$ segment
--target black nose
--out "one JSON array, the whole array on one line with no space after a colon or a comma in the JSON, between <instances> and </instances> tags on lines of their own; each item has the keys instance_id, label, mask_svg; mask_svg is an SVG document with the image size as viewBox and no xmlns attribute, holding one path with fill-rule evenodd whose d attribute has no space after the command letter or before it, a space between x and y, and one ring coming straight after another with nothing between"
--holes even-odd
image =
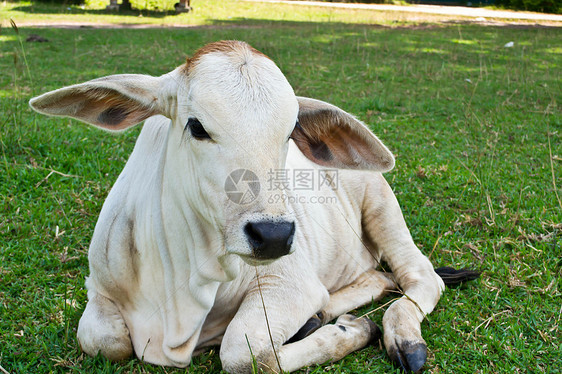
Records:
<instances>
[{"instance_id":1,"label":"black nose","mask_svg":"<svg viewBox=\"0 0 562 374\"><path fill-rule=\"evenodd\" d=\"M246 235L253 250L254 257L261 259L275 259L288 254L294 238L295 226L294 222L280 221L259 221L257 222L248 222L244 229Z\"/></svg>"}]
</instances>

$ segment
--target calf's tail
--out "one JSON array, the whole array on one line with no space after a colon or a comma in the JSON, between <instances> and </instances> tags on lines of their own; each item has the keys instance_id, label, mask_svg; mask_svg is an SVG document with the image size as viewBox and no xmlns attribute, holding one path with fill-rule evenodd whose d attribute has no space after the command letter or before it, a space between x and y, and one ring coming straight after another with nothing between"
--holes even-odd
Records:
<instances>
[{"instance_id":1,"label":"calf's tail","mask_svg":"<svg viewBox=\"0 0 562 374\"><path fill-rule=\"evenodd\" d=\"M480 272L468 269L460 269L458 270L451 267L441 267L433 270L443 279L446 286L452 288L456 287L466 282L471 281L476 279L480 276Z\"/></svg>"}]
</instances>

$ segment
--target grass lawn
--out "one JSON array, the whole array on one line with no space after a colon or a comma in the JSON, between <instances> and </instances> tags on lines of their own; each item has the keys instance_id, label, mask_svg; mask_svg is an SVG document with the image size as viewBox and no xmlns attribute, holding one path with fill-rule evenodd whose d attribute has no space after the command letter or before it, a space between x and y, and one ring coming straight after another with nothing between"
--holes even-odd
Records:
<instances>
[{"instance_id":1,"label":"grass lawn","mask_svg":"<svg viewBox=\"0 0 562 374\"><path fill-rule=\"evenodd\" d=\"M0 3L0 24L4 27L9 27L9 18L14 19L19 25L52 23L104 24L114 24L133 25L138 24L180 26L220 25L224 26L232 23L248 25L263 21L316 22L335 22L371 24L398 25L411 22L431 22L461 20L473 22L474 17L463 17L389 11L363 11L266 3L249 2L236 0L192 0L191 3L196 11L175 16L174 5L178 0L130 0L134 10L119 12L104 10L110 0L86 0L86 5L79 6L63 4L55 5L44 2L21 1ZM556 22L542 22L546 24L556 24ZM517 21L525 23L535 21ZM494 18L487 20L493 22Z\"/></svg>"},{"instance_id":2,"label":"grass lawn","mask_svg":"<svg viewBox=\"0 0 562 374\"><path fill-rule=\"evenodd\" d=\"M505 28L459 24L419 26L409 23L393 28L368 24L374 12L310 10L275 4L275 17L265 8L246 5L229 1L194 2L198 12L180 16L172 21L214 26L180 29L43 29L2 27L0 35L0 344L0 364L8 373L93 372L120 373L177 373L186 371L155 367L135 360L114 364L100 357L91 358L81 353L74 333L86 303L84 279L88 274L87 249L101 205L131 151L141 127L115 136L71 120L48 118L34 113L26 105L30 97L53 89L105 75L120 73L164 74L185 61L186 56L205 43L221 39L242 39L276 60L298 94L329 101L364 119L396 155L396 168L385 175L396 192L415 241L436 266L473 267L484 271L481 279L465 287L446 291L433 314L421 326L430 351L426 369L434 373L561 373L562 172L562 28ZM394 371L383 348L370 347L336 363L312 368L304 372L386 373ZM3 3L3 16L16 18L24 14L36 20L62 16L58 6ZM221 371L216 349L194 359L190 373L213 373ZM89 14L74 8L64 20L80 20ZM133 22L138 16L94 15L90 17L116 17L115 22ZM143 16L143 22L162 23L168 15ZM46 43L24 42L31 33L49 39ZM380 324L384 310L371 315ZM514 47L503 47L512 40Z\"/></svg>"}]
</instances>

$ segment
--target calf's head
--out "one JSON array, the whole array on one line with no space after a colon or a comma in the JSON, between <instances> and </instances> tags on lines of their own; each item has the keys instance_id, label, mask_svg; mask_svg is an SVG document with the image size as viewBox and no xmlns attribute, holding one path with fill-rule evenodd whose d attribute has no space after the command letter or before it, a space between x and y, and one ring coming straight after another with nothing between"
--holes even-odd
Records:
<instances>
[{"instance_id":1,"label":"calf's head","mask_svg":"<svg viewBox=\"0 0 562 374\"><path fill-rule=\"evenodd\" d=\"M284 170L290 143L294 142L305 156L320 165L332 168L367 169L381 171L390 170L395 163L392 154L363 124L337 107L317 100L296 97L289 83L276 65L267 57L243 42L223 41L206 45L184 64L171 72L159 77L131 74L110 76L56 90L32 99L29 104L35 111L51 115L72 117L104 129L116 131L128 128L154 115L163 115L171 120L165 150L164 191L174 194L175 201L181 201L182 209L188 210L210 230L221 235L225 253L237 254L250 263L264 263L288 254L294 249L293 240L301 228L297 226L288 206L280 198L274 204L263 187L271 171Z\"/></svg>"}]
</instances>

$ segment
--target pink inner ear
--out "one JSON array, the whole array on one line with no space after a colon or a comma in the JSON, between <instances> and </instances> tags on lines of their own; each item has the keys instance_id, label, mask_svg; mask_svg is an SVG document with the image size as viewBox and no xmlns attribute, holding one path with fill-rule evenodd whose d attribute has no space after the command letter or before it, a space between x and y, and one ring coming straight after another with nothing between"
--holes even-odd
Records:
<instances>
[{"instance_id":1,"label":"pink inner ear","mask_svg":"<svg viewBox=\"0 0 562 374\"><path fill-rule=\"evenodd\" d=\"M108 103L98 102L94 104L91 108L84 108L85 116L91 116L93 124L110 130L122 130L135 125L154 114L150 109L142 107L135 103L123 101L121 103L117 102Z\"/></svg>"},{"instance_id":2,"label":"pink inner ear","mask_svg":"<svg viewBox=\"0 0 562 374\"><path fill-rule=\"evenodd\" d=\"M331 131L327 134L318 135L320 134L306 134L301 130L296 130L292 136L300 150L310 159L319 165L342 168L359 169L366 166L365 164L370 162L373 157L373 150L365 146L364 142L359 140L357 136L352 131L347 132L341 127L335 126L331 126Z\"/></svg>"},{"instance_id":3,"label":"pink inner ear","mask_svg":"<svg viewBox=\"0 0 562 374\"><path fill-rule=\"evenodd\" d=\"M331 108L308 108L302 104L299 116L300 124L295 127L292 137L299 148L307 158L320 165L335 168L386 171L393 167L394 161L392 155L374 134L352 116L340 110Z\"/></svg>"},{"instance_id":4,"label":"pink inner ear","mask_svg":"<svg viewBox=\"0 0 562 374\"><path fill-rule=\"evenodd\" d=\"M62 108L66 108L65 114L106 129L115 131L125 129L138 123L152 115L152 111L148 108L144 107L122 95L112 92L104 92L100 93L93 90L91 91L72 93L60 99L57 104Z\"/></svg>"},{"instance_id":5,"label":"pink inner ear","mask_svg":"<svg viewBox=\"0 0 562 374\"><path fill-rule=\"evenodd\" d=\"M122 107L114 106L115 107L110 107L99 114L97 118L98 122L107 126L113 127L118 125L126 120L130 113L130 111Z\"/></svg>"}]
</instances>

